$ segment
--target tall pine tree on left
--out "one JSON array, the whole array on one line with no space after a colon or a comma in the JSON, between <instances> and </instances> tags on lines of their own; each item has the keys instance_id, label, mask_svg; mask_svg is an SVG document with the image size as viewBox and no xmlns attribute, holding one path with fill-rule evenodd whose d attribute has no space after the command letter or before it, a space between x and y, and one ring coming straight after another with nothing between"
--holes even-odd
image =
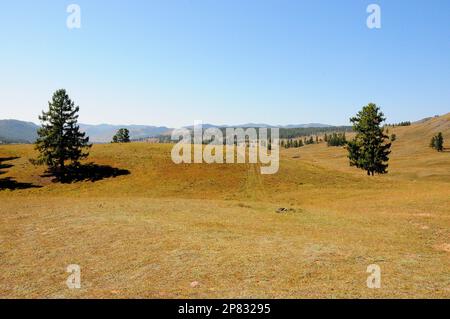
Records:
<instances>
[{"instance_id":1,"label":"tall pine tree on left","mask_svg":"<svg viewBox=\"0 0 450 319\"><path fill-rule=\"evenodd\" d=\"M39 156L33 163L48 166L50 172L60 179L64 178L66 171L67 161L72 166L78 166L80 160L86 158L89 154L88 150L92 146L89 142L89 137L85 136L85 132L81 132L77 122L79 109L69 97L64 89L60 89L55 92L49 105L48 111L43 111L39 118L41 122L41 127L38 131L38 138L34 147L39 151Z\"/></svg>"}]
</instances>

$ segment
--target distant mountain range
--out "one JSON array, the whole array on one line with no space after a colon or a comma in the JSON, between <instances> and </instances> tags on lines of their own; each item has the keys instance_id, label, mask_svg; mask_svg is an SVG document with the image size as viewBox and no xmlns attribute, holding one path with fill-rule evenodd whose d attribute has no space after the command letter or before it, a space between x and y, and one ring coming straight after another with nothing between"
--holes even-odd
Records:
<instances>
[{"instance_id":1,"label":"distant mountain range","mask_svg":"<svg viewBox=\"0 0 450 319\"><path fill-rule=\"evenodd\" d=\"M161 127L141 125L113 125L105 124L95 125L81 124L80 122L80 129L85 132L90 137L90 141L96 143L109 143L118 129L123 128L129 129L131 139L137 139L146 138L160 135L171 131L171 129L166 127ZM39 126L34 123L15 120L0 120L0 142L7 143L33 143L36 139Z\"/></svg>"},{"instance_id":2,"label":"distant mountain range","mask_svg":"<svg viewBox=\"0 0 450 319\"><path fill-rule=\"evenodd\" d=\"M247 124L233 125L222 125L206 124L202 124L203 129L214 128L225 128L229 127L238 128L313 128L334 127L331 125L316 123L301 124L281 125L272 125L261 123L245 123ZM191 129L195 126L187 126L185 128Z\"/></svg>"},{"instance_id":3,"label":"distant mountain range","mask_svg":"<svg viewBox=\"0 0 450 319\"><path fill-rule=\"evenodd\" d=\"M31 143L35 141L37 137L37 132L38 126L31 122L27 122L16 120L0 120L0 142L7 143Z\"/></svg>"},{"instance_id":4,"label":"distant mountain range","mask_svg":"<svg viewBox=\"0 0 450 319\"><path fill-rule=\"evenodd\" d=\"M96 125L80 124L80 129L85 132L90 137L90 141L94 143L107 143L111 141L114 134L121 128L125 128L129 129L131 139L142 139L170 134L173 129L163 126L133 125L118 125L102 124ZM39 126L34 123L15 120L0 120L0 143L33 143L36 139ZM333 127L329 125L317 123L301 124L281 126L276 126L265 124L248 123L234 126L226 125L203 124L203 128L208 128L215 127L219 128L228 127L242 127L293 128ZM191 128L194 126L188 126L185 128Z\"/></svg>"},{"instance_id":5,"label":"distant mountain range","mask_svg":"<svg viewBox=\"0 0 450 319\"><path fill-rule=\"evenodd\" d=\"M173 129L166 127L162 126L162 127L142 125L113 125L105 124L95 125L81 124L80 122L80 129L86 133L90 137L90 141L96 143L106 143L111 142L112 138L120 128L127 128L130 132L130 139L143 139L160 135L164 134L171 131Z\"/></svg>"}]
</instances>

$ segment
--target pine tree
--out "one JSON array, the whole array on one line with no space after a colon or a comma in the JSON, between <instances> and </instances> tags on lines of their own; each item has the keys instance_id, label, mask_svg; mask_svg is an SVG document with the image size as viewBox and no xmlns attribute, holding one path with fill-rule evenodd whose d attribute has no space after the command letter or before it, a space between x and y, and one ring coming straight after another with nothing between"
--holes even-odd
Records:
<instances>
[{"instance_id":1,"label":"pine tree","mask_svg":"<svg viewBox=\"0 0 450 319\"><path fill-rule=\"evenodd\" d=\"M325 132L324 139L325 140L323 141L328 142L328 136Z\"/></svg>"},{"instance_id":2,"label":"pine tree","mask_svg":"<svg viewBox=\"0 0 450 319\"><path fill-rule=\"evenodd\" d=\"M123 128L122 135L122 142L125 143L129 143L130 141L129 130L125 128L124 130Z\"/></svg>"},{"instance_id":3,"label":"pine tree","mask_svg":"<svg viewBox=\"0 0 450 319\"><path fill-rule=\"evenodd\" d=\"M336 147L345 145L347 142L346 138L345 133L333 133L329 136L328 137L327 146L336 146Z\"/></svg>"},{"instance_id":4,"label":"pine tree","mask_svg":"<svg viewBox=\"0 0 450 319\"><path fill-rule=\"evenodd\" d=\"M430 142L430 145L429 145L431 148L435 148L436 144L436 136L433 136Z\"/></svg>"},{"instance_id":5,"label":"pine tree","mask_svg":"<svg viewBox=\"0 0 450 319\"><path fill-rule=\"evenodd\" d=\"M442 152L443 150L443 145L444 141L443 136L441 132L439 132L436 137L435 140L435 147L438 152Z\"/></svg>"},{"instance_id":6,"label":"pine tree","mask_svg":"<svg viewBox=\"0 0 450 319\"><path fill-rule=\"evenodd\" d=\"M441 131L437 135L433 136L430 142L430 147L434 148L435 149L440 152L442 152L444 148L443 146L444 142L444 139Z\"/></svg>"},{"instance_id":7,"label":"pine tree","mask_svg":"<svg viewBox=\"0 0 450 319\"><path fill-rule=\"evenodd\" d=\"M374 173L383 174L387 173L388 162L389 158L391 143L387 142L388 136L384 134L384 128L380 125L385 120L384 115L376 105L371 103L366 106L354 117L349 120L353 123L353 130L357 133L354 139L348 143L347 147L349 154L350 165L366 170L368 175L374 175Z\"/></svg>"},{"instance_id":8,"label":"pine tree","mask_svg":"<svg viewBox=\"0 0 450 319\"><path fill-rule=\"evenodd\" d=\"M303 147L304 145L302 139L300 139L299 142L299 147Z\"/></svg>"},{"instance_id":9,"label":"pine tree","mask_svg":"<svg viewBox=\"0 0 450 319\"><path fill-rule=\"evenodd\" d=\"M64 175L65 169L65 162L70 161L74 164L78 164L80 160L85 158L89 155L87 149L91 147L89 143L89 138L85 136L85 133L81 132L77 123L79 109L69 97L64 89L60 89L54 93L47 112L43 112L39 118L41 122L41 127L38 131L38 138L36 142L35 147L40 153L37 159L32 162L47 165L50 171L60 177Z\"/></svg>"},{"instance_id":10,"label":"pine tree","mask_svg":"<svg viewBox=\"0 0 450 319\"><path fill-rule=\"evenodd\" d=\"M115 143L130 143L129 130L125 128L122 128L117 131L117 132L113 137L112 142Z\"/></svg>"}]
</instances>

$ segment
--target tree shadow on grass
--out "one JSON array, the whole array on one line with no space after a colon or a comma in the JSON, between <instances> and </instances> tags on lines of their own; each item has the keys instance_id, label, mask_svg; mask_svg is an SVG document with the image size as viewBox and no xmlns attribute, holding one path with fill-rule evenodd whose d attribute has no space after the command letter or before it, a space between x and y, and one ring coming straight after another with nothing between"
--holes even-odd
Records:
<instances>
[{"instance_id":1,"label":"tree shadow on grass","mask_svg":"<svg viewBox=\"0 0 450 319\"><path fill-rule=\"evenodd\" d=\"M87 164L68 165L65 169L64 174L56 174L50 171L45 174L44 177L48 177L53 176L53 182L70 183L85 181L96 182L108 178L114 178L120 176L127 175L131 174L129 170L116 168L106 165L99 165L92 163Z\"/></svg>"},{"instance_id":2,"label":"tree shadow on grass","mask_svg":"<svg viewBox=\"0 0 450 319\"><path fill-rule=\"evenodd\" d=\"M7 169L12 167L15 165L9 164L5 164L2 162L10 161L20 158L18 157L13 157L1 158L0 156L0 170L0 174L4 174L6 172L2 171L1 170L3 169Z\"/></svg>"},{"instance_id":3,"label":"tree shadow on grass","mask_svg":"<svg viewBox=\"0 0 450 319\"><path fill-rule=\"evenodd\" d=\"M13 190L23 189L36 188L40 188L43 186L34 185L31 183L24 183L18 182L10 177L6 177L8 178L4 178L0 179L0 190L6 190L4 189Z\"/></svg>"},{"instance_id":4,"label":"tree shadow on grass","mask_svg":"<svg viewBox=\"0 0 450 319\"><path fill-rule=\"evenodd\" d=\"M14 190L21 189L36 188L40 188L41 186L34 185L31 183L24 183L18 182L12 178L11 177L7 177L5 178L1 178L0 181L0 190L6 190L4 189ZM0 170L0 175L6 173L5 171L1 171L3 169L5 169L13 167L15 165L9 164L5 164L2 162L11 161L20 158L18 157L9 157L5 158L0 158Z\"/></svg>"},{"instance_id":5,"label":"tree shadow on grass","mask_svg":"<svg viewBox=\"0 0 450 319\"><path fill-rule=\"evenodd\" d=\"M15 165L9 164L3 164L0 159L0 170L10 168L14 166ZM2 173L6 173L4 171L0 171L0 175Z\"/></svg>"},{"instance_id":6,"label":"tree shadow on grass","mask_svg":"<svg viewBox=\"0 0 450 319\"><path fill-rule=\"evenodd\" d=\"M10 161L21 158L19 157L6 157L4 158L0 157L0 163L6 161Z\"/></svg>"}]
</instances>

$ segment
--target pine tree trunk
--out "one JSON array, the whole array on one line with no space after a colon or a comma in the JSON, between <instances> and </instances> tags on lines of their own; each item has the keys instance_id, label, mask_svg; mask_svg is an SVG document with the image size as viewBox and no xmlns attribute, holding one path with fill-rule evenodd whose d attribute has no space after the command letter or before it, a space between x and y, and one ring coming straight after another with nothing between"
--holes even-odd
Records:
<instances>
[{"instance_id":1,"label":"pine tree trunk","mask_svg":"<svg viewBox=\"0 0 450 319\"><path fill-rule=\"evenodd\" d=\"M60 159L60 171L59 173L62 178L64 176L65 166L64 159Z\"/></svg>"}]
</instances>

